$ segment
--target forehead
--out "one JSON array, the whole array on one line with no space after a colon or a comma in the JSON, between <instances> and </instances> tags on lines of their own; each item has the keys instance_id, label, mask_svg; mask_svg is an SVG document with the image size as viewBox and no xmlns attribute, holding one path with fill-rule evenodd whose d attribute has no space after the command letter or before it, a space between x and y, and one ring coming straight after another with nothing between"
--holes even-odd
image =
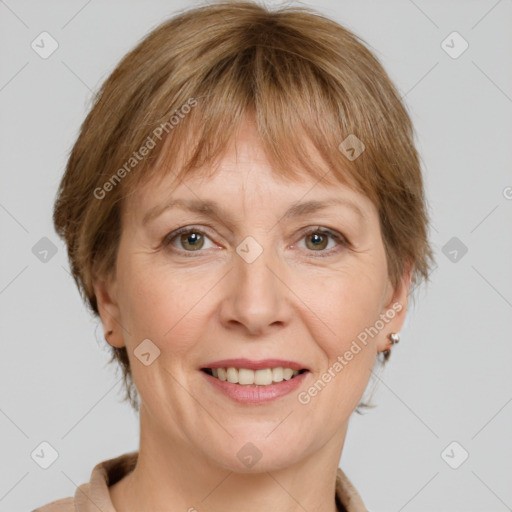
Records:
<instances>
[{"instance_id":1,"label":"forehead","mask_svg":"<svg viewBox=\"0 0 512 512\"><path fill-rule=\"evenodd\" d=\"M372 206L368 198L345 183L325 163L307 140L303 141L308 148L315 171L315 176L299 168L293 168L293 178L286 176L273 166L264 149L253 118L249 114L240 126L235 136L231 139L221 157L216 162L209 162L198 168L192 170L180 180L176 179L175 174L167 168L157 169L156 177L135 190L128 199L130 203L128 210L138 223L147 221L174 200L183 199L196 205L202 202L218 203L224 206L223 210L238 210L241 216L247 208L273 207L288 206L293 203L304 202L314 203L328 199L337 198L356 205L363 214ZM315 210L315 205L310 205L311 212ZM307 206L302 211L306 212Z\"/></svg>"}]
</instances>

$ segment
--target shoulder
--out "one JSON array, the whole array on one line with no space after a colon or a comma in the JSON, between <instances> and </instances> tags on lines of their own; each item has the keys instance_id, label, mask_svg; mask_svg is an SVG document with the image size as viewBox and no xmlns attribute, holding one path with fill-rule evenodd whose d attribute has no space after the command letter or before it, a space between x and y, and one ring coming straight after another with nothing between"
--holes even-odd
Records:
<instances>
[{"instance_id":1,"label":"shoulder","mask_svg":"<svg viewBox=\"0 0 512 512\"><path fill-rule=\"evenodd\" d=\"M98 463L93 469L90 476L90 480L78 486L73 497L67 497L58 499L36 508L30 512L98 512L98 508L97 504L102 504L101 510L106 512L114 510L112 504L109 491L109 486L114 484L123 477L135 467L138 457L138 451L124 454Z\"/></svg>"},{"instance_id":2,"label":"shoulder","mask_svg":"<svg viewBox=\"0 0 512 512\"><path fill-rule=\"evenodd\" d=\"M356 489L345 473L338 466L336 478L336 498L341 503L344 508L342 510L349 512L370 512L366 507L361 497Z\"/></svg>"},{"instance_id":3,"label":"shoulder","mask_svg":"<svg viewBox=\"0 0 512 512\"><path fill-rule=\"evenodd\" d=\"M51 502L46 504L31 511L32 512L76 512L75 501L73 497L65 497Z\"/></svg>"}]
</instances>

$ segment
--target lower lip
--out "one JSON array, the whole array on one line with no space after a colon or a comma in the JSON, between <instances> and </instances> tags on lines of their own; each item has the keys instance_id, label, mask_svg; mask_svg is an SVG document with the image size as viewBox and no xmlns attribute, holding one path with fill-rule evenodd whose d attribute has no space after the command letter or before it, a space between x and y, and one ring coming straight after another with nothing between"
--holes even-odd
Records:
<instances>
[{"instance_id":1,"label":"lower lip","mask_svg":"<svg viewBox=\"0 0 512 512\"><path fill-rule=\"evenodd\" d=\"M276 400L294 391L299 387L310 372L308 371L298 375L296 377L266 386L252 385L244 385L234 384L227 381L223 381L217 378L212 376L205 372L200 371L207 379L210 384L233 400L239 403L256 404L264 403Z\"/></svg>"}]
</instances>

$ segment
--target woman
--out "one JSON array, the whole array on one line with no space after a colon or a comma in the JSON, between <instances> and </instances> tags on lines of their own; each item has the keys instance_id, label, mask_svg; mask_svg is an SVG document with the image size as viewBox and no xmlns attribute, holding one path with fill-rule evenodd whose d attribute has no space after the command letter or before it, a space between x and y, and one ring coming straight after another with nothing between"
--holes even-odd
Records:
<instances>
[{"instance_id":1,"label":"woman","mask_svg":"<svg viewBox=\"0 0 512 512\"><path fill-rule=\"evenodd\" d=\"M353 33L309 9L292 7L273 11L251 2L224 2L186 11L159 26L125 57L103 85L75 143L58 194L54 214L55 229L66 242L74 279L91 311L101 318L107 342L123 371L128 399L140 416L140 450L99 463L73 496L52 502L37 511L94 510L128 512L151 510L264 510L366 511L362 499L339 466L351 412L367 405L359 403L374 366L385 362L404 322L411 287L427 279L433 255L426 236L428 222L420 166L409 117L396 89L379 62Z\"/></svg>"}]
</instances>

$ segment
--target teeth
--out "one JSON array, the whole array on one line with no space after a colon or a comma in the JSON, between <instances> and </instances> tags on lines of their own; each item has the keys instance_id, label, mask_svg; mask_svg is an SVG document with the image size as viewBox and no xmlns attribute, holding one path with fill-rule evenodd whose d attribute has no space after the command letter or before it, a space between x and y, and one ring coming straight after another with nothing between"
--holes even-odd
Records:
<instances>
[{"instance_id":1,"label":"teeth","mask_svg":"<svg viewBox=\"0 0 512 512\"><path fill-rule=\"evenodd\" d=\"M238 372L238 378L237 380L239 384L246 385L250 385L255 383L256 373L257 372L247 369L239 369Z\"/></svg>"},{"instance_id":2,"label":"teeth","mask_svg":"<svg viewBox=\"0 0 512 512\"><path fill-rule=\"evenodd\" d=\"M284 377L283 376L283 368L281 367L276 368L272 369L272 380L277 383L282 381Z\"/></svg>"},{"instance_id":3,"label":"teeth","mask_svg":"<svg viewBox=\"0 0 512 512\"><path fill-rule=\"evenodd\" d=\"M279 367L254 370L242 368L238 369L233 367L223 368L212 369L213 376L223 381L243 385L259 385L263 386L270 385L273 383L278 383L284 380L289 380L299 374L299 371L288 368Z\"/></svg>"},{"instance_id":4,"label":"teeth","mask_svg":"<svg viewBox=\"0 0 512 512\"><path fill-rule=\"evenodd\" d=\"M288 368L284 368L283 371L283 376L284 380L288 380L292 378L293 375L294 377L294 372L292 369Z\"/></svg>"},{"instance_id":5,"label":"teeth","mask_svg":"<svg viewBox=\"0 0 512 512\"><path fill-rule=\"evenodd\" d=\"M227 381L231 383L238 383L238 371L234 368L227 368Z\"/></svg>"}]
</instances>

